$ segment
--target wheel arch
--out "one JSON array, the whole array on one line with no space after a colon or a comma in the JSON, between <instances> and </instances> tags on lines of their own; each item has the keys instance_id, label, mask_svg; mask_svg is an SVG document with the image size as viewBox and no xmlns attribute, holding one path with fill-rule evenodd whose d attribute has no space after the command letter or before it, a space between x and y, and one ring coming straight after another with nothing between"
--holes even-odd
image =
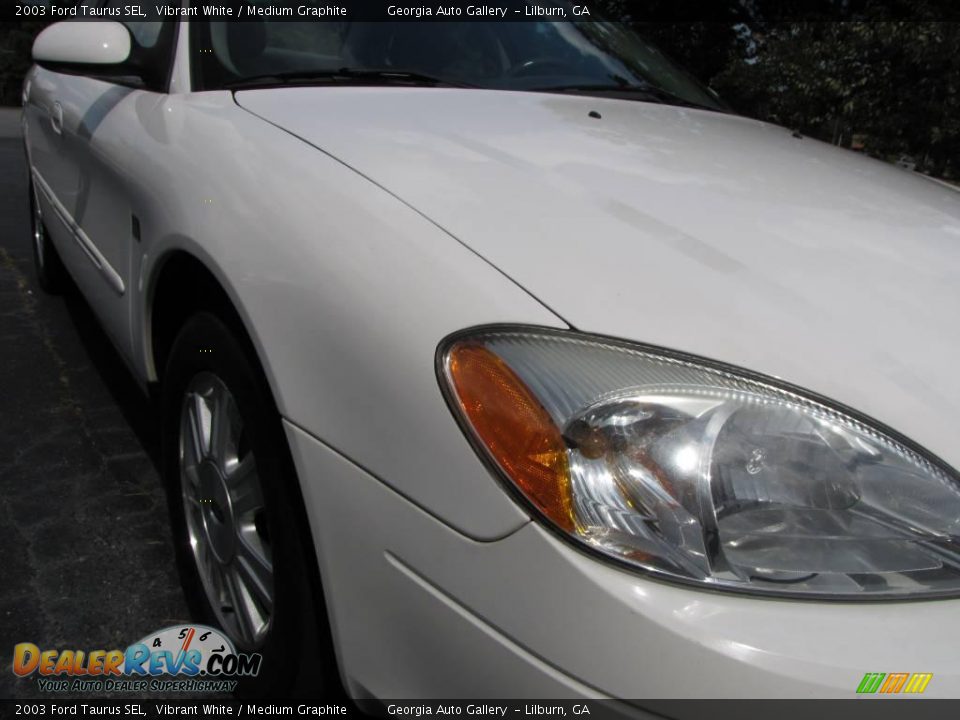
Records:
<instances>
[{"instance_id":1,"label":"wheel arch","mask_svg":"<svg viewBox=\"0 0 960 720\"><path fill-rule=\"evenodd\" d=\"M155 384L161 381L164 367L174 340L188 318L197 312L208 311L218 316L234 330L256 360L269 385L275 403L277 396L273 381L263 357L255 341L242 307L230 285L208 263L189 250L179 248L170 250L154 262L146 288L144 337L146 366L148 381Z\"/></svg>"}]
</instances>

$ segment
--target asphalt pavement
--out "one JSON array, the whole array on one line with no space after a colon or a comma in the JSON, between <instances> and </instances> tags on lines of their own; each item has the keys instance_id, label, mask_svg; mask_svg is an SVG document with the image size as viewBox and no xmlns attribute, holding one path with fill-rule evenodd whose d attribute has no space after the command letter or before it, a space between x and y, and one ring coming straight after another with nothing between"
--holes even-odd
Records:
<instances>
[{"instance_id":1,"label":"asphalt pavement","mask_svg":"<svg viewBox=\"0 0 960 720\"><path fill-rule=\"evenodd\" d=\"M158 434L152 409L75 289L57 297L45 295L37 285L31 258L26 165L19 130L19 110L0 109L0 698L20 699L50 697L39 691L35 679L18 679L11 670L14 644L28 641L44 649L121 650L154 630L185 621L189 617L177 577L165 498L158 473Z\"/></svg>"}]
</instances>

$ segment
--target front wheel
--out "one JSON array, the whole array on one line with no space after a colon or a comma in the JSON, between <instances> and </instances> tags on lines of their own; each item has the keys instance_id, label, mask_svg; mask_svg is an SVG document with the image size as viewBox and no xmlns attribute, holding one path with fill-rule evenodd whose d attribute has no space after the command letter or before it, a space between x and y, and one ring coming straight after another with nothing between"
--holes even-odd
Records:
<instances>
[{"instance_id":1,"label":"front wheel","mask_svg":"<svg viewBox=\"0 0 960 720\"><path fill-rule=\"evenodd\" d=\"M243 652L261 652L263 660L259 677L242 679L239 689L242 695L257 696L294 692L319 696L330 692L335 682L326 620L298 486L280 420L266 383L248 344L215 315L201 312L187 322L171 348L162 387L164 472L182 583L195 619L221 628Z\"/></svg>"}]
</instances>

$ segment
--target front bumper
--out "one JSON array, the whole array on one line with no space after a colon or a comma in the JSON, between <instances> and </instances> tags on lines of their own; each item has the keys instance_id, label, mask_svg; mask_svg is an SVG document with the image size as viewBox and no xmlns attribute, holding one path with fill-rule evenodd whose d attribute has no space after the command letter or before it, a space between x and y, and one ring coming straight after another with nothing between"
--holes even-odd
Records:
<instances>
[{"instance_id":1,"label":"front bumper","mask_svg":"<svg viewBox=\"0 0 960 720\"><path fill-rule=\"evenodd\" d=\"M382 698L617 698L634 700L680 698L853 698L865 672L934 673L922 697L960 697L960 622L960 600L848 603L764 599L696 590L662 583L616 568L581 553L533 522L495 542L476 542L456 532L302 430L286 424L318 554L342 675L352 694ZM442 492L443 476L437 475L438 492Z\"/></svg>"}]
</instances>

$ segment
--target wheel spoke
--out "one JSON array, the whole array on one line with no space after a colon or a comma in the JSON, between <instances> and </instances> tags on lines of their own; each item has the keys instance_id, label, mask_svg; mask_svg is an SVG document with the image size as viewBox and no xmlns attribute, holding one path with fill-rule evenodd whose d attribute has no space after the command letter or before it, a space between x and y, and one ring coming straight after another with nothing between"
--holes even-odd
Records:
<instances>
[{"instance_id":1,"label":"wheel spoke","mask_svg":"<svg viewBox=\"0 0 960 720\"><path fill-rule=\"evenodd\" d=\"M202 507L199 501L199 479L195 466L181 467L181 473L184 480L182 484L182 497L184 501L185 516L191 544L196 552L200 551L198 545L206 545L203 536L203 528Z\"/></svg>"},{"instance_id":2,"label":"wheel spoke","mask_svg":"<svg viewBox=\"0 0 960 720\"><path fill-rule=\"evenodd\" d=\"M184 463L182 467L182 473L183 477L186 481L186 487L189 491L190 500L196 501L196 497L199 490L199 475L196 464L191 463L189 464Z\"/></svg>"},{"instance_id":3,"label":"wheel spoke","mask_svg":"<svg viewBox=\"0 0 960 720\"><path fill-rule=\"evenodd\" d=\"M224 594L224 583L223 568L213 555L208 545L204 542L203 547L203 562L212 581L215 598L222 598Z\"/></svg>"},{"instance_id":4,"label":"wheel spoke","mask_svg":"<svg viewBox=\"0 0 960 720\"><path fill-rule=\"evenodd\" d=\"M213 572L216 603L215 607L221 611L225 607L230 608L236 617L238 600L234 594L233 587L230 582L230 568L221 564L211 554L210 561Z\"/></svg>"},{"instance_id":5,"label":"wheel spoke","mask_svg":"<svg viewBox=\"0 0 960 720\"><path fill-rule=\"evenodd\" d=\"M263 508L264 503L261 486L252 454L248 454L226 478L227 485L229 489L233 510L236 517L245 517Z\"/></svg>"},{"instance_id":6,"label":"wheel spoke","mask_svg":"<svg viewBox=\"0 0 960 720\"><path fill-rule=\"evenodd\" d=\"M210 398L211 423L210 444L209 449L211 458L217 463L221 470L227 471L228 467L235 458L234 425L231 411L233 402L229 392L216 385Z\"/></svg>"},{"instance_id":7,"label":"wheel spoke","mask_svg":"<svg viewBox=\"0 0 960 720\"><path fill-rule=\"evenodd\" d=\"M198 463L208 456L210 444L210 413L202 396L198 393L194 393L189 396L188 407L187 431L189 435L190 445L194 460Z\"/></svg>"},{"instance_id":8,"label":"wheel spoke","mask_svg":"<svg viewBox=\"0 0 960 720\"><path fill-rule=\"evenodd\" d=\"M257 636L257 629L253 615L256 611L246 590L235 566L234 568L225 568L225 577L230 596L233 602L234 618L239 631L243 639L249 643Z\"/></svg>"},{"instance_id":9,"label":"wheel spoke","mask_svg":"<svg viewBox=\"0 0 960 720\"><path fill-rule=\"evenodd\" d=\"M219 610L227 596L224 580L224 569L220 564L213 556L207 543L201 542L198 554L198 564L202 566L204 572L210 583L210 588L207 592L212 605Z\"/></svg>"},{"instance_id":10,"label":"wheel spoke","mask_svg":"<svg viewBox=\"0 0 960 720\"><path fill-rule=\"evenodd\" d=\"M203 509L197 497L184 493L185 504L185 508L187 515L188 528L191 534L191 542L200 541L203 530L203 522L202 513Z\"/></svg>"},{"instance_id":11,"label":"wheel spoke","mask_svg":"<svg viewBox=\"0 0 960 720\"><path fill-rule=\"evenodd\" d=\"M271 561L248 545L246 539L240 536L238 542L236 564L239 578L252 597L263 611L261 617L269 616L273 607L273 569Z\"/></svg>"}]
</instances>

